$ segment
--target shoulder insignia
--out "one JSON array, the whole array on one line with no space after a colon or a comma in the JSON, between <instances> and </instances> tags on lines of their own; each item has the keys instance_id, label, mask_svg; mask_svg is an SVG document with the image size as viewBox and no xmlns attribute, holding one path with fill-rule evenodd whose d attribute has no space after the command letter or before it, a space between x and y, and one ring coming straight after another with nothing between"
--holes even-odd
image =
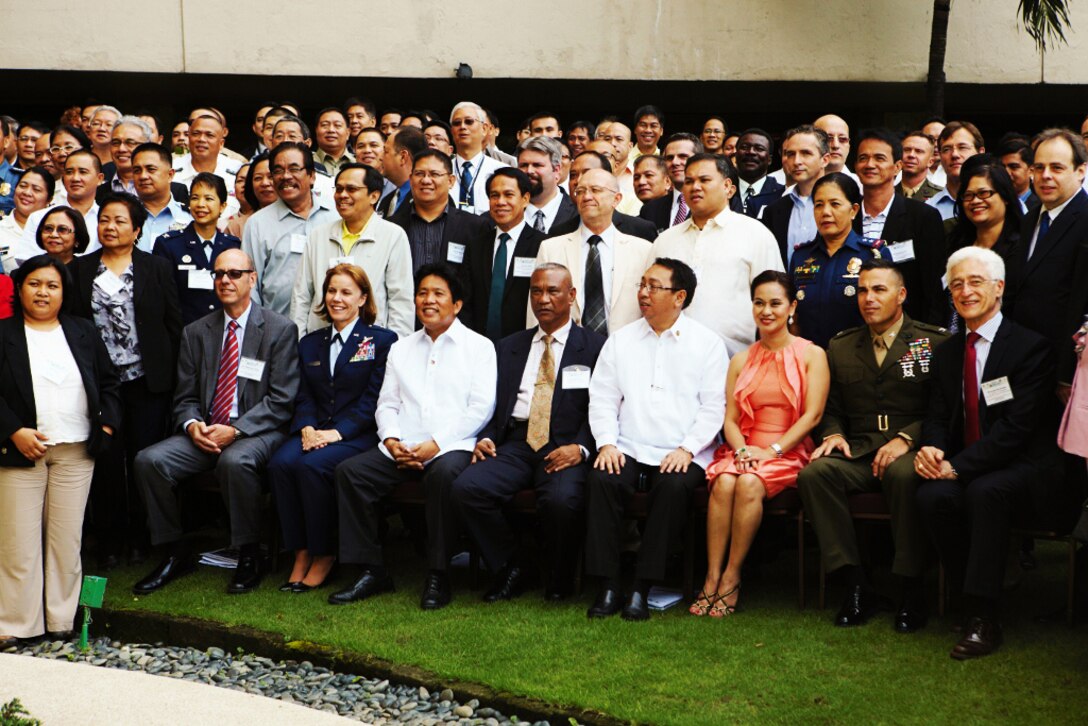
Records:
<instances>
[{"instance_id":1,"label":"shoulder insignia","mask_svg":"<svg viewBox=\"0 0 1088 726\"><path fill-rule=\"evenodd\" d=\"M849 328L845 329L832 336L832 340L843 338L862 330L866 326L856 326Z\"/></svg>"}]
</instances>

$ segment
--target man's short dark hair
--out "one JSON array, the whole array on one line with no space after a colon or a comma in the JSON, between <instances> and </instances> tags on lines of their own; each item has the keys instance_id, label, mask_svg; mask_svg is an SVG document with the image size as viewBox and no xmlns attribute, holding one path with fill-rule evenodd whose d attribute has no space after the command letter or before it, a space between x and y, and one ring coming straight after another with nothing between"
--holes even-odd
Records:
<instances>
[{"instance_id":1,"label":"man's short dark hair","mask_svg":"<svg viewBox=\"0 0 1088 726\"><path fill-rule=\"evenodd\" d=\"M68 159L85 155L91 159L94 168L97 173L102 173L102 166L101 161L95 153L90 148L83 148L71 152L66 159L65 163L66 165Z\"/></svg>"},{"instance_id":2,"label":"man's short dark hair","mask_svg":"<svg viewBox=\"0 0 1088 726\"><path fill-rule=\"evenodd\" d=\"M123 204L128 210L133 227L141 232L147 220L148 214L143 205L138 198L125 192L112 192L104 197L100 202L98 215L99 219L107 206L111 204Z\"/></svg>"},{"instance_id":3,"label":"man's short dark hair","mask_svg":"<svg viewBox=\"0 0 1088 726\"><path fill-rule=\"evenodd\" d=\"M900 138L894 133L886 128L869 128L867 129L862 129L856 141L856 148L860 149L861 143L867 140L877 141L887 145L891 148L893 162L901 161L902 157L902 146Z\"/></svg>"},{"instance_id":4,"label":"man's short dark hair","mask_svg":"<svg viewBox=\"0 0 1088 726\"><path fill-rule=\"evenodd\" d=\"M211 187L215 192L221 204L225 204L227 200L228 196L227 188L224 180L219 176L211 172L199 172L192 180L189 187L190 197L197 185L202 184Z\"/></svg>"},{"instance_id":5,"label":"man's short dark hair","mask_svg":"<svg viewBox=\"0 0 1088 726\"><path fill-rule=\"evenodd\" d=\"M1077 133L1065 128L1050 128L1041 132L1034 138L1033 143L1036 148L1042 143L1048 141L1058 138L1062 138L1071 146L1074 166L1078 167L1088 162L1088 150L1082 137Z\"/></svg>"},{"instance_id":6,"label":"man's short dark hair","mask_svg":"<svg viewBox=\"0 0 1088 726\"><path fill-rule=\"evenodd\" d=\"M137 146L132 152L130 157L133 162L139 154L146 153L155 153L164 164L172 168L173 161L171 151L161 144L152 142L146 142Z\"/></svg>"},{"instance_id":7,"label":"man's short dark hair","mask_svg":"<svg viewBox=\"0 0 1088 726\"><path fill-rule=\"evenodd\" d=\"M905 279L902 272L896 263L889 259L877 258L868 258L861 264L860 272L882 269L892 271L897 280L900 287L905 287Z\"/></svg>"},{"instance_id":8,"label":"man's short dark hair","mask_svg":"<svg viewBox=\"0 0 1088 726\"><path fill-rule=\"evenodd\" d=\"M530 193L531 189L531 182L527 174L518 168L512 167L502 167L493 172L486 182L486 190L490 194L492 182L499 177L509 177L516 181L519 192L519 194L523 196Z\"/></svg>"},{"instance_id":9,"label":"man's short dark hair","mask_svg":"<svg viewBox=\"0 0 1088 726\"><path fill-rule=\"evenodd\" d=\"M312 151L310 147L301 142L285 141L276 146L270 153L269 162L270 171L272 171L276 165L277 158L285 152L293 149L298 151L302 154L304 161L304 167L307 172L311 174L315 174L315 164Z\"/></svg>"},{"instance_id":10,"label":"man's short dark hair","mask_svg":"<svg viewBox=\"0 0 1088 726\"><path fill-rule=\"evenodd\" d=\"M1019 134L1010 133L1005 135L999 143L996 157L1000 159L1008 155L1016 153L1026 165L1030 166L1034 160L1034 151L1027 137Z\"/></svg>"},{"instance_id":11,"label":"man's short dark hair","mask_svg":"<svg viewBox=\"0 0 1088 726\"><path fill-rule=\"evenodd\" d=\"M686 132L677 132L670 135L662 146L662 154L667 146L675 142L682 141L689 141L693 144L694 150L696 154L705 152L705 148L701 140L694 134Z\"/></svg>"},{"instance_id":12,"label":"man's short dark hair","mask_svg":"<svg viewBox=\"0 0 1088 726\"><path fill-rule=\"evenodd\" d=\"M557 129L561 131L562 130L561 121L557 115L549 111L541 111L528 118L528 126L530 129L533 122L539 119L548 118L556 119Z\"/></svg>"},{"instance_id":13,"label":"man's short dark hair","mask_svg":"<svg viewBox=\"0 0 1088 726\"><path fill-rule=\"evenodd\" d=\"M341 116L345 123L346 126L347 122L347 116L345 111L337 107L326 107L321 109L315 117L316 122L320 123L322 117L329 113L335 113Z\"/></svg>"},{"instance_id":14,"label":"man's short dark hair","mask_svg":"<svg viewBox=\"0 0 1088 726\"><path fill-rule=\"evenodd\" d=\"M637 126L638 122L643 118L647 116L654 116L663 127L665 120L664 115L659 108L653 105L644 105L636 110L633 119L633 126Z\"/></svg>"},{"instance_id":15,"label":"man's short dark hair","mask_svg":"<svg viewBox=\"0 0 1088 726\"><path fill-rule=\"evenodd\" d=\"M426 264L420 267L415 276L415 286L417 290L424 279L429 276L435 276L445 280L454 302L465 300L465 288L457 271L449 264L442 262Z\"/></svg>"},{"instance_id":16,"label":"man's short dark hair","mask_svg":"<svg viewBox=\"0 0 1088 726\"><path fill-rule=\"evenodd\" d=\"M427 148L414 155L412 167L414 169L420 161L429 158L437 158L449 174L453 175L453 166L451 158L446 154L436 149Z\"/></svg>"},{"instance_id":17,"label":"man's short dark hair","mask_svg":"<svg viewBox=\"0 0 1088 726\"><path fill-rule=\"evenodd\" d=\"M425 123L422 129L424 133L429 129L433 127L437 127L443 129L446 135L448 141L452 143L453 137L451 128L448 123L438 118L434 118Z\"/></svg>"},{"instance_id":18,"label":"man's short dark hair","mask_svg":"<svg viewBox=\"0 0 1088 726\"><path fill-rule=\"evenodd\" d=\"M586 120L577 120L568 127L566 134L568 135L576 129L584 129L590 138L594 137L596 128L595 124Z\"/></svg>"},{"instance_id":19,"label":"man's short dark hair","mask_svg":"<svg viewBox=\"0 0 1088 726\"><path fill-rule=\"evenodd\" d=\"M652 154L645 154L638 157L633 164L633 169L636 170L642 165L649 163L654 165L662 174L667 174L668 166L664 159L661 156Z\"/></svg>"},{"instance_id":20,"label":"man's short dark hair","mask_svg":"<svg viewBox=\"0 0 1088 726\"><path fill-rule=\"evenodd\" d=\"M368 193L381 192L384 187L384 178L377 170L366 164L359 162L350 162L341 167L335 177L334 184L337 183L341 175L350 170L357 169L363 170L364 174L364 184Z\"/></svg>"},{"instance_id":21,"label":"man's short dark hair","mask_svg":"<svg viewBox=\"0 0 1088 726\"><path fill-rule=\"evenodd\" d=\"M297 123L304 140L311 140L312 137L310 129L302 119L297 116L291 115L289 114L279 119L274 125L273 130L281 124L284 123Z\"/></svg>"},{"instance_id":22,"label":"man's short dark hair","mask_svg":"<svg viewBox=\"0 0 1088 726\"><path fill-rule=\"evenodd\" d=\"M671 286L675 291L683 290L686 294L682 309L688 308L693 300L697 284L697 278L693 269L684 262L675 258L659 257L654 260L653 264L670 270L671 276Z\"/></svg>"},{"instance_id":23,"label":"man's short dark hair","mask_svg":"<svg viewBox=\"0 0 1088 726\"><path fill-rule=\"evenodd\" d=\"M782 143L785 144L785 142L794 136L801 135L810 135L815 138L821 155L826 155L830 152L828 136L824 131L810 124L805 124L789 129L784 135Z\"/></svg>"},{"instance_id":24,"label":"man's short dark hair","mask_svg":"<svg viewBox=\"0 0 1088 726\"><path fill-rule=\"evenodd\" d=\"M611 172L612 168L611 160L599 151L587 150L578 154L574 159L577 159L587 155L592 155L598 160L601 165L599 168L607 170Z\"/></svg>"},{"instance_id":25,"label":"man's short dark hair","mask_svg":"<svg viewBox=\"0 0 1088 726\"><path fill-rule=\"evenodd\" d=\"M723 177L730 180L735 187L739 188L739 176L735 166L726 156L719 154L714 154L703 152L692 156L687 161L685 165L685 169L689 168L692 164L700 162L708 161L712 162Z\"/></svg>"},{"instance_id":26,"label":"man's short dark hair","mask_svg":"<svg viewBox=\"0 0 1088 726\"><path fill-rule=\"evenodd\" d=\"M376 108L373 102L367 99L356 97L350 97L343 103L343 110L346 116L349 109L354 106L362 106L368 115L375 119L376 115Z\"/></svg>"},{"instance_id":27,"label":"man's short dark hair","mask_svg":"<svg viewBox=\"0 0 1088 726\"><path fill-rule=\"evenodd\" d=\"M427 149L426 141L421 130L410 126L408 127L400 127L396 129L393 143L394 149L398 152L407 150L413 158L419 153Z\"/></svg>"},{"instance_id":28,"label":"man's short dark hair","mask_svg":"<svg viewBox=\"0 0 1088 726\"><path fill-rule=\"evenodd\" d=\"M767 141L769 154L773 154L775 147L773 138L769 132L757 127L752 127L745 130L739 135L738 139L747 135L753 135L762 137Z\"/></svg>"}]
</instances>

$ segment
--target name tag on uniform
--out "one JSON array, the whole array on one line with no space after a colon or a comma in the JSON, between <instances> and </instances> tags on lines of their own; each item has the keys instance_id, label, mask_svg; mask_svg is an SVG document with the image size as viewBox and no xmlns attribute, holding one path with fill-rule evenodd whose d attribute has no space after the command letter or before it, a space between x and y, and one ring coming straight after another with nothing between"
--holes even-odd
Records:
<instances>
[{"instance_id":1,"label":"name tag on uniform","mask_svg":"<svg viewBox=\"0 0 1088 726\"><path fill-rule=\"evenodd\" d=\"M562 389L567 390L588 389L590 381L591 371L589 367L582 365L571 365L562 369Z\"/></svg>"},{"instance_id":2,"label":"name tag on uniform","mask_svg":"<svg viewBox=\"0 0 1088 726\"><path fill-rule=\"evenodd\" d=\"M513 277L531 277L536 265L536 259L531 257L515 257L513 267Z\"/></svg>"},{"instance_id":3,"label":"name tag on uniform","mask_svg":"<svg viewBox=\"0 0 1088 726\"><path fill-rule=\"evenodd\" d=\"M291 254L304 252L307 242L307 236L299 233L294 233L291 235L290 246L290 250Z\"/></svg>"},{"instance_id":4,"label":"name tag on uniform","mask_svg":"<svg viewBox=\"0 0 1088 726\"><path fill-rule=\"evenodd\" d=\"M214 290L214 281L209 270L195 269L194 265L194 269L188 269L187 281L188 289L197 289Z\"/></svg>"},{"instance_id":5,"label":"name tag on uniform","mask_svg":"<svg viewBox=\"0 0 1088 726\"><path fill-rule=\"evenodd\" d=\"M242 357L239 362L237 376L248 380L261 381L265 368L266 362L251 358Z\"/></svg>"},{"instance_id":6,"label":"name tag on uniform","mask_svg":"<svg viewBox=\"0 0 1088 726\"><path fill-rule=\"evenodd\" d=\"M109 297L113 297L124 289L124 284L120 278L108 269L94 279L95 285L104 291Z\"/></svg>"},{"instance_id":7,"label":"name tag on uniform","mask_svg":"<svg viewBox=\"0 0 1088 726\"><path fill-rule=\"evenodd\" d=\"M895 242L887 246L887 250L890 254L893 262L899 263L916 259L915 258L914 244L912 239Z\"/></svg>"},{"instance_id":8,"label":"name tag on uniform","mask_svg":"<svg viewBox=\"0 0 1088 726\"><path fill-rule=\"evenodd\" d=\"M1002 377L981 384L981 389L987 406L991 406L1011 400L1013 400L1014 396L1007 377Z\"/></svg>"},{"instance_id":9,"label":"name tag on uniform","mask_svg":"<svg viewBox=\"0 0 1088 726\"><path fill-rule=\"evenodd\" d=\"M462 264L465 252L465 245L449 241L448 246L447 261L457 264Z\"/></svg>"},{"instance_id":10,"label":"name tag on uniform","mask_svg":"<svg viewBox=\"0 0 1088 726\"><path fill-rule=\"evenodd\" d=\"M329 258L328 267L330 269L340 264L354 264L355 260L349 256L341 256L339 257L335 257Z\"/></svg>"},{"instance_id":11,"label":"name tag on uniform","mask_svg":"<svg viewBox=\"0 0 1088 726\"><path fill-rule=\"evenodd\" d=\"M178 264L176 268L180 271L184 271L193 270L197 269L196 264Z\"/></svg>"}]
</instances>

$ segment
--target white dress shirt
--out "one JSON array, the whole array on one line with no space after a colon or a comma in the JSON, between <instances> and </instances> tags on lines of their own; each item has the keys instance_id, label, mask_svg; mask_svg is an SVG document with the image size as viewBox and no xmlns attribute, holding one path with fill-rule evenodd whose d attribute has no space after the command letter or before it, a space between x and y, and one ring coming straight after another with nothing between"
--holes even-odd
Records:
<instances>
[{"instance_id":1,"label":"white dress shirt","mask_svg":"<svg viewBox=\"0 0 1088 726\"><path fill-rule=\"evenodd\" d=\"M612 289L614 261L614 239L616 231L615 227L611 225L598 236L603 240L596 245L599 252L602 278L602 285L606 320L608 319ZM582 253L583 271L587 269L588 258L590 250L589 238L595 234L581 223L578 230L582 240L581 249ZM584 307L586 297L585 272L583 272L582 279L575 281ZM632 296L636 292L632 290Z\"/></svg>"},{"instance_id":2,"label":"white dress shirt","mask_svg":"<svg viewBox=\"0 0 1088 726\"><path fill-rule=\"evenodd\" d=\"M360 317L356 316L339 332L335 330L335 326L331 331L331 339L329 355L329 365L330 377L335 376L335 369L338 358L343 348L343 344L350 336Z\"/></svg>"},{"instance_id":3,"label":"white dress shirt","mask_svg":"<svg viewBox=\"0 0 1088 726\"><path fill-rule=\"evenodd\" d=\"M563 197L562 193L557 189L553 197L542 207L538 207L531 202L527 207L525 213L525 219L529 225L535 228L535 224L538 212L542 212L544 216L544 229L545 233L550 230L557 216Z\"/></svg>"},{"instance_id":4,"label":"white dress shirt","mask_svg":"<svg viewBox=\"0 0 1088 726\"><path fill-rule=\"evenodd\" d=\"M976 364L976 381L978 388L977 394L981 394L981 386L984 382L983 377L986 362L994 340L1003 319L1003 314L999 310L995 316L974 331L981 336L975 343ZM969 328L964 334L969 334Z\"/></svg>"},{"instance_id":5,"label":"white dress shirt","mask_svg":"<svg viewBox=\"0 0 1088 726\"><path fill-rule=\"evenodd\" d=\"M540 365L545 349L543 341L545 334L539 327L533 337L527 360L519 386L518 395L511 414L513 419L520 421L527 421L529 417L531 404ZM573 322L569 319L566 324L552 334L551 350L554 363L552 373L557 374L567 339ZM555 379L553 375L552 382L554 387Z\"/></svg>"},{"instance_id":6,"label":"white dress shirt","mask_svg":"<svg viewBox=\"0 0 1088 726\"><path fill-rule=\"evenodd\" d=\"M24 325L32 381L33 397L36 414L36 428L48 437L47 446L59 444L84 442L89 438L91 422L89 411L89 404L83 380L62 328L59 324L54 330L42 331Z\"/></svg>"},{"instance_id":7,"label":"white dress shirt","mask_svg":"<svg viewBox=\"0 0 1088 726\"><path fill-rule=\"evenodd\" d=\"M731 356L745 349L755 340L756 329L751 310L750 284L755 277L767 270L783 271L783 264L777 242L771 232L760 222L726 208L699 229L691 218L662 232L652 247L652 256L680 259L693 268L699 281L693 300L684 313L718 333L723 339Z\"/></svg>"},{"instance_id":8,"label":"white dress shirt","mask_svg":"<svg viewBox=\"0 0 1088 726\"><path fill-rule=\"evenodd\" d=\"M475 447L476 436L491 418L495 405L497 374L496 354L492 342L455 320L450 328L433 341L423 329L395 342L389 351L385 376L377 404L376 419L382 453L392 458L384 444L386 438L400 439L405 445L413 446L433 439L439 448L438 456L450 451L470 451Z\"/></svg>"},{"instance_id":9,"label":"white dress shirt","mask_svg":"<svg viewBox=\"0 0 1088 726\"><path fill-rule=\"evenodd\" d=\"M505 234L510 235L505 244L507 259L507 277L510 276L514 261L514 252L519 238L526 224L524 219L508 231L504 233L500 228L496 227L493 243L492 265L491 266L493 271L495 258L498 254L500 243L500 235Z\"/></svg>"},{"instance_id":10,"label":"white dress shirt","mask_svg":"<svg viewBox=\"0 0 1088 726\"><path fill-rule=\"evenodd\" d=\"M602 350L591 379L588 418L598 449L610 444L642 464L658 465L667 454L680 446L693 453L695 463L704 468L712 461L717 435L724 422L726 377L729 359L720 337L703 325L681 313L675 324L659 336L643 318L611 334Z\"/></svg>"}]
</instances>

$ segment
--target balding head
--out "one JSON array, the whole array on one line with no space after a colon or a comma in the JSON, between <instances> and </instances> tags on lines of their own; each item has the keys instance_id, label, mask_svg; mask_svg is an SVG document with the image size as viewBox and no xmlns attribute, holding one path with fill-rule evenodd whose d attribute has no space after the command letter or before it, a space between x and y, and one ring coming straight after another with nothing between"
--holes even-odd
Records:
<instances>
[{"instance_id":1,"label":"balding head","mask_svg":"<svg viewBox=\"0 0 1088 726\"><path fill-rule=\"evenodd\" d=\"M830 156L826 169L826 173L843 171L850 151L850 132L849 127L845 120L833 113L819 117L812 125L827 134Z\"/></svg>"},{"instance_id":2,"label":"balding head","mask_svg":"<svg viewBox=\"0 0 1088 726\"><path fill-rule=\"evenodd\" d=\"M609 171L598 169L590 169L581 174L576 187L572 193L575 199L583 224L595 234L600 234L612 224L613 212L622 199L616 178Z\"/></svg>"}]
</instances>

